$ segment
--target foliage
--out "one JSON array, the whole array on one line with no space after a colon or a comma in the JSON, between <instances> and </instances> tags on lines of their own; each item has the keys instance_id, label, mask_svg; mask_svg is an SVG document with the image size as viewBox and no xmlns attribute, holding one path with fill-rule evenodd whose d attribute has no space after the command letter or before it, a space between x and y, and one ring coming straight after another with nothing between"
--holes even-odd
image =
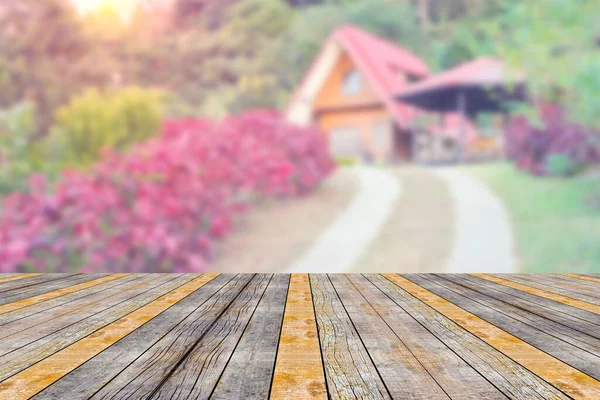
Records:
<instances>
[{"instance_id":1,"label":"foliage","mask_svg":"<svg viewBox=\"0 0 600 400\"><path fill-rule=\"evenodd\" d=\"M600 9L596 0L584 0L573 2L566 0L547 0L542 7L539 1L526 0L518 2L505 2L499 14L481 22L481 30L494 42L494 53L513 67L523 72L527 78L528 88L533 99L544 99L562 105L572 121L594 128L600 128L600 121L597 117L597 111L600 107L600 53L597 46L597 40L600 35Z\"/></svg>"},{"instance_id":2,"label":"foliage","mask_svg":"<svg viewBox=\"0 0 600 400\"><path fill-rule=\"evenodd\" d=\"M159 130L162 118L162 94L157 91L132 87L108 94L103 94L94 89L89 89L81 95L73 98L69 104L58 110L56 117L56 124L49 139L49 148L56 152L63 165L78 166L85 166L97 160L102 149L125 150L131 145L142 141L148 138Z\"/></svg>"},{"instance_id":3,"label":"foliage","mask_svg":"<svg viewBox=\"0 0 600 400\"><path fill-rule=\"evenodd\" d=\"M210 260L213 243L227 235L233 227L234 216L249 206L249 200L258 195L273 196L292 196L305 194L319 184L335 165L328 155L325 136L316 130L289 125L279 114L267 110L247 113L216 124L203 120L172 120L165 123L161 136L137 146L125 155L110 152L91 172L65 172L53 193L49 190L43 177L32 175L28 191L7 195L0 210L0 271L70 271L82 268L86 271L162 271L195 272L203 271Z\"/></svg>"},{"instance_id":4,"label":"foliage","mask_svg":"<svg viewBox=\"0 0 600 400\"><path fill-rule=\"evenodd\" d=\"M570 157L575 165L584 164L599 160L599 154L598 149L592 141L593 137L593 132L577 124L569 122L566 118L565 112L561 106L554 104L543 104L538 113L540 117L539 125L534 125L524 116L517 116L508 123L506 134L506 145L509 158L515 161L518 167L539 175L547 173L547 158L552 155L561 154Z\"/></svg>"},{"instance_id":5,"label":"foliage","mask_svg":"<svg viewBox=\"0 0 600 400\"><path fill-rule=\"evenodd\" d=\"M29 102L24 102L13 106L5 110L0 110L0 193L6 193L12 191L21 189L24 182L25 177L29 175L40 166L41 163L37 156L34 140L37 130L35 118L35 106Z\"/></svg>"},{"instance_id":6,"label":"foliage","mask_svg":"<svg viewBox=\"0 0 600 400\"><path fill-rule=\"evenodd\" d=\"M550 154L546 159L546 169L547 173L551 176L565 177L573 175L579 172L584 168L583 164L574 160L571 156L564 154Z\"/></svg>"}]
</instances>

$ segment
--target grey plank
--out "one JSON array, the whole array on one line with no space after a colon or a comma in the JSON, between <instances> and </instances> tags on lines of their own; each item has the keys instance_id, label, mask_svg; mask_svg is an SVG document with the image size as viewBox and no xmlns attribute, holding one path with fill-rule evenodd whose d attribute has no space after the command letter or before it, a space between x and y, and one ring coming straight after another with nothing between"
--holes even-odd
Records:
<instances>
[{"instance_id":1,"label":"grey plank","mask_svg":"<svg viewBox=\"0 0 600 400\"><path fill-rule=\"evenodd\" d=\"M192 398L200 400L209 398L250 320L266 290L273 275L261 274L256 276L238 297L233 302L227 310L206 333L152 396L151 398L179 400ZM242 370L237 372L243 374Z\"/></svg>"},{"instance_id":2,"label":"grey plank","mask_svg":"<svg viewBox=\"0 0 600 400\"><path fill-rule=\"evenodd\" d=\"M508 294L531 302L555 311L563 313L595 325L600 325L600 315L572 306L529 293L497 283L491 282L492 285L498 290ZM542 290L550 291L551 287L546 287L548 286L529 282L512 275L491 274L491 275L506 279L511 281ZM475 277L476 279L488 282L487 280Z\"/></svg>"},{"instance_id":3,"label":"grey plank","mask_svg":"<svg viewBox=\"0 0 600 400\"><path fill-rule=\"evenodd\" d=\"M4 292L0 296L0 305L11 303L20 300L32 297L54 291L106 276L111 274L95 274L93 275L77 274L67 276L34 285Z\"/></svg>"},{"instance_id":4,"label":"grey plank","mask_svg":"<svg viewBox=\"0 0 600 400\"><path fill-rule=\"evenodd\" d=\"M364 398L381 399L387 399L391 398L379 374L341 302L332 284L326 275L310 274L310 281L325 370L328 392L332 399Z\"/></svg>"},{"instance_id":5,"label":"grey plank","mask_svg":"<svg viewBox=\"0 0 600 400\"><path fill-rule=\"evenodd\" d=\"M0 381L7 378L48 356L72 344L86 336L134 311L193 279L193 275L181 275L175 277L165 274L159 278L161 284L127 299L107 309L57 331L25 346L16 349L0 357Z\"/></svg>"},{"instance_id":6,"label":"grey plank","mask_svg":"<svg viewBox=\"0 0 600 400\"><path fill-rule=\"evenodd\" d=\"M226 289L226 285L231 282L235 275L222 274L212 280L137 329L83 364L33 397L37 400L62 400L65 393L69 393L69 400L82 400L90 398L124 370L168 333L170 332L193 313L201 308L218 292Z\"/></svg>"},{"instance_id":7,"label":"grey plank","mask_svg":"<svg viewBox=\"0 0 600 400\"><path fill-rule=\"evenodd\" d=\"M98 295L86 297L78 301L72 302L66 306L53 308L42 313L38 313L28 317L4 324L0 331L0 356L55 332L100 312L148 290L168 280L167 275L156 281L160 276L146 275L120 287L110 289Z\"/></svg>"},{"instance_id":8,"label":"grey plank","mask_svg":"<svg viewBox=\"0 0 600 400\"><path fill-rule=\"evenodd\" d=\"M387 324L381 318L346 276L338 275L328 275L359 336L392 398L413 399L449 399L449 397L421 363Z\"/></svg>"},{"instance_id":9,"label":"grey plank","mask_svg":"<svg viewBox=\"0 0 600 400\"><path fill-rule=\"evenodd\" d=\"M273 375L290 279L290 274L276 274L269 285L237 347L225 369L212 395L210 400L247 399L268 399Z\"/></svg>"},{"instance_id":10,"label":"grey plank","mask_svg":"<svg viewBox=\"0 0 600 400\"><path fill-rule=\"evenodd\" d=\"M529 286L548 291L552 293L559 294L570 298L587 302L593 304L600 305L600 286L593 288L585 284L578 284L575 282L565 280L546 275L512 274L510 280L514 281L518 279L519 283Z\"/></svg>"},{"instance_id":11,"label":"grey plank","mask_svg":"<svg viewBox=\"0 0 600 400\"><path fill-rule=\"evenodd\" d=\"M512 399L569 399L566 395L559 390L474 335L459 326L455 323L382 276L374 274L366 274L365 277L372 282L393 301L425 328L439 339L507 396Z\"/></svg>"},{"instance_id":12,"label":"grey plank","mask_svg":"<svg viewBox=\"0 0 600 400\"><path fill-rule=\"evenodd\" d=\"M549 333L554 332L562 337L562 334L572 337L576 337L595 347L600 336L600 330L598 325L589 322L580 318L561 312L555 310L539 304L533 301L514 296L506 291L497 284L467 275L449 275L444 274L438 276L465 287L476 291L514 307L503 306L509 309L512 316L518 316L524 318L534 325L547 328ZM551 324L552 321L561 325Z\"/></svg>"},{"instance_id":13,"label":"grey plank","mask_svg":"<svg viewBox=\"0 0 600 400\"><path fill-rule=\"evenodd\" d=\"M456 354L440 340L421 325L371 282L361 275L348 274L348 278L367 303L357 309L357 313L361 313L360 317L366 320L364 329L368 336L371 324L375 325L374 313L382 319L392 332L387 332L383 340L387 337L395 337L421 362L428 373L450 398L457 399L506 399L505 395ZM382 374L383 380L391 391L390 384L376 362L378 368ZM421 398L432 398L432 394L423 392ZM405 386L412 387L417 381L411 380ZM413 394L427 389L423 388L415 388ZM334 286L343 277L338 277L334 281ZM394 362L390 365L400 364L402 360ZM340 296L344 302L343 294L338 290ZM367 343L367 349L372 353Z\"/></svg>"},{"instance_id":14,"label":"grey plank","mask_svg":"<svg viewBox=\"0 0 600 400\"><path fill-rule=\"evenodd\" d=\"M549 334L535 326L524 323L510 315L510 306L505 303L501 306L494 304L492 308L470 298L461 293L469 289L459 287L457 291L446 287L452 284L446 280L444 285L437 282L440 278L425 275L407 274L403 276L407 279L488 322L573 367L596 379L600 379L600 358L571 344ZM492 301L487 303L492 306Z\"/></svg>"},{"instance_id":15,"label":"grey plank","mask_svg":"<svg viewBox=\"0 0 600 400\"><path fill-rule=\"evenodd\" d=\"M593 281L585 279L581 279L579 274L577 277L560 274L551 274L547 275L557 282L561 286L565 285L561 282L566 282L570 284L574 285L574 290L578 292L578 288L582 288L583 290L587 290L591 289L595 292L591 295L594 297L599 297L600 295L598 292L600 291L600 281Z\"/></svg>"},{"instance_id":16,"label":"grey plank","mask_svg":"<svg viewBox=\"0 0 600 400\"><path fill-rule=\"evenodd\" d=\"M132 363L117 376L90 398L94 399L148 398L175 369L187 354L229 307L234 300L239 296L254 277L253 275L238 275L220 291L216 293L199 308L189 315Z\"/></svg>"},{"instance_id":17,"label":"grey plank","mask_svg":"<svg viewBox=\"0 0 600 400\"><path fill-rule=\"evenodd\" d=\"M79 275L80 274L68 273L59 273L55 274L43 274L25 278L6 282L0 283L0 303L5 296L16 293L20 289L24 289L49 282L54 281L65 278L71 276Z\"/></svg>"},{"instance_id":18,"label":"grey plank","mask_svg":"<svg viewBox=\"0 0 600 400\"><path fill-rule=\"evenodd\" d=\"M122 285L133 280L139 279L144 275L140 274L132 274L110 281L106 282L75 292L63 295L53 299L47 300L11 311L0 314L0 328L4 325L33 315L46 312L56 307L67 306L72 302L90 296L98 294L108 289Z\"/></svg>"}]
</instances>

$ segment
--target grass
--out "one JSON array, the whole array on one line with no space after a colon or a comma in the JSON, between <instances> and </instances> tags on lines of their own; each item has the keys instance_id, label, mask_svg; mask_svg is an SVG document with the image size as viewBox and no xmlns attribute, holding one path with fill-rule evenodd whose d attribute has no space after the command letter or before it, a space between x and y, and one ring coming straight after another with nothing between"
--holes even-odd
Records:
<instances>
[{"instance_id":1,"label":"grass","mask_svg":"<svg viewBox=\"0 0 600 400\"><path fill-rule=\"evenodd\" d=\"M510 214L516 237L520 267L523 272L540 273L568 272L579 273L600 273L600 208L592 206L590 200L600 189L600 171L591 172L570 178L545 178L533 177L518 171L512 165L501 163L468 167L468 170L481 179L503 200Z\"/></svg>"}]
</instances>

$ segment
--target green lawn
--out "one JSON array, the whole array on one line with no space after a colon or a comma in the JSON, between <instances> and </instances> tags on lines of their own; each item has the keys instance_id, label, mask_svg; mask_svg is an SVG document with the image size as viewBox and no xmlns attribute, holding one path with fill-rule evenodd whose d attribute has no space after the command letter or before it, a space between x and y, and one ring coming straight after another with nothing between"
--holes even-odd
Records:
<instances>
[{"instance_id":1,"label":"green lawn","mask_svg":"<svg viewBox=\"0 0 600 400\"><path fill-rule=\"evenodd\" d=\"M578 272L583 273L600 272L600 208L594 208L589 200L600 188L600 175L597 171L568 179L550 178L536 178L515 170L512 165L501 163L468 167L468 170L488 184L491 189L504 201L511 216L517 241L518 254L522 272Z\"/></svg>"}]
</instances>

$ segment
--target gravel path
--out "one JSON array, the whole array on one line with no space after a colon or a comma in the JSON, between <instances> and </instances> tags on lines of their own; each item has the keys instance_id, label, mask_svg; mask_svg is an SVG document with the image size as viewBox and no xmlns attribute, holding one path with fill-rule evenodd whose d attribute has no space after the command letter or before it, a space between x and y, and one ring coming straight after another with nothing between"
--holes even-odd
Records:
<instances>
[{"instance_id":1,"label":"gravel path","mask_svg":"<svg viewBox=\"0 0 600 400\"><path fill-rule=\"evenodd\" d=\"M517 263L515 258L514 241L508 215L503 203L480 181L466 172L458 169L449 167L437 169L437 174L447 182L454 200L455 214L454 239L453 250L447 265L446 271L452 273L469 273L473 272L508 273L518 272Z\"/></svg>"},{"instance_id":2,"label":"gravel path","mask_svg":"<svg viewBox=\"0 0 600 400\"><path fill-rule=\"evenodd\" d=\"M384 169L362 166L356 166L351 169L359 178L359 189L353 200L346 209L341 212L325 232L319 237L311 248L285 272L324 273L342 273L347 271L359 258L367 246L375 239L386 222L393 209L401 190L399 181L389 172Z\"/></svg>"}]
</instances>

